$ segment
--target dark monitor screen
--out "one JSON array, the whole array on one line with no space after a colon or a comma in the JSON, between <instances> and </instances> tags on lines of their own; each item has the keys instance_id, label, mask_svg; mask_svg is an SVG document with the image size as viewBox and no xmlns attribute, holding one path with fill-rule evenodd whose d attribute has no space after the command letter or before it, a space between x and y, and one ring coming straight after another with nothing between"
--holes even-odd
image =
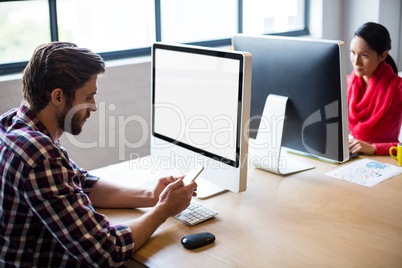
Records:
<instances>
[{"instance_id":1,"label":"dark monitor screen","mask_svg":"<svg viewBox=\"0 0 402 268\"><path fill-rule=\"evenodd\" d=\"M303 152L339 162L346 161L349 155L347 137L348 133L347 116L347 104L345 63L343 48L343 42L335 41L306 39L270 36L252 36L238 35L233 38L233 45L235 50L251 52L252 56L252 83L250 121L250 138L256 138L266 98L270 94L274 94L288 97L282 141L282 146L298 151Z\"/></svg>"}]
</instances>

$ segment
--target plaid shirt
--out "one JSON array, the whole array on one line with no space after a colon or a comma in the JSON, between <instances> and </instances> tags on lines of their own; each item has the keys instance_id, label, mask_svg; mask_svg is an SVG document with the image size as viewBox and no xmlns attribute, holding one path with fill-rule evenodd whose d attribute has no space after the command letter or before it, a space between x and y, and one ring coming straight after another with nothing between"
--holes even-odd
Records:
<instances>
[{"instance_id":1,"label":"plaid shirt","mask_svg":"<svg viewBox=\"0 0 402 268\"><path fill-rule=\"evenodd\" d=\"M60 146L59 142L53 142L50 133L34 114L22 105L18 110L14 109L0 117L0 267L112 267L121 265L131 257L133 253L134 242L131 230L127 226L119 225L110 225L107 217L95 211L87 195L98 178L90 175L84 170L78 168L74 162L70 160L64 148Z\"/></svg>"}]
</instances>

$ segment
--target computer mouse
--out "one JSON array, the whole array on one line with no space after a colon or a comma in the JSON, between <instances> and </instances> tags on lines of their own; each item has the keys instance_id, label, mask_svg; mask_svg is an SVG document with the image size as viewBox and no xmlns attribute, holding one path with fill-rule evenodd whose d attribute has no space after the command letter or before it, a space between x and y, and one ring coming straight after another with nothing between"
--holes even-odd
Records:
<instances>
[{"instance_id":1,"label":"computer mouse","mask_svg":"<svg viewBox=\"0 0 402 268\"><path fill-rule=\"evenodd\" d=\"M206 232L200 232L202 233L197 233L186 236L181 239L181 242L184 247L188 249L193 249L207 245L214 242L215 241L215 237L212 233Z\"/></svg>"}]
</instances>

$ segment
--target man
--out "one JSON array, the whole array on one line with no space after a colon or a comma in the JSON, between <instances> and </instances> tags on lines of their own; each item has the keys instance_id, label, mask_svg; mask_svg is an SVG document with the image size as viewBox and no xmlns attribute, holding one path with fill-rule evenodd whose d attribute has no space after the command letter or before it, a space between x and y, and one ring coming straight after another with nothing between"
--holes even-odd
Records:
<instances>
[{"instance_id":1,"label":"man","mask_svg":"<svg viewBox=\"0 0 402 268\"><path fill-rule=\"evenodd\" d=\"M75 44L63 42L54 42L37 47L23 74L23 89L24 103L17 109L13 109L0 117L0 267L112 267L119 266L129 259L138 248L142 246L159 226L169 217L176 215L188 206L196 188L195 182L184 186L182 180L170 177L160 179L156 187L151 191L118 188L109 183L90 175L84 170L78 168L58 141L65 130L77 136L92 112L96 112L95 97L97 90L97 77L105 71L105 65L101 57L86 49L78 48ZM108 208L154 207L139 218L117 225L111 225L106 217L94 211L94 206Z\"/></svg>"}]
</instances>

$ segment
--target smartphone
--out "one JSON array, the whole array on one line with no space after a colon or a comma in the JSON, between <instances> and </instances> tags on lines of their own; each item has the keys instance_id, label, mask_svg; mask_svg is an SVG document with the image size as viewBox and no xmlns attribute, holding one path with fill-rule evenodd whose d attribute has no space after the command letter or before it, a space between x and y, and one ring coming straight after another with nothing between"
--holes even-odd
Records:
<instances>
[{"instance_id":1,"label":"smartphone","mask_svg":"<svg viewBox=\"0 0 402 268\"><path fill-rule=\"evenodd\" d=\"M199 164L197 164L197 166L189 172L187 174L183 179L184 184L186 185L194 181L203 170L205 168Z\"/></svg>"}]
</instances>

